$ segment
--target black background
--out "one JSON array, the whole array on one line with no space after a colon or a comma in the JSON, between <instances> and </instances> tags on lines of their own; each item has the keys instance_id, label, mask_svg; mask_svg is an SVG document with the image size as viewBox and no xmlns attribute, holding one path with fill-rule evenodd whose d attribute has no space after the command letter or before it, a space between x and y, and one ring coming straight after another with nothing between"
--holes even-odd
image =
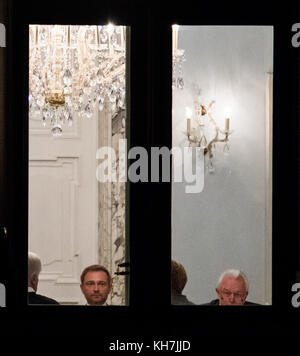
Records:
<instances>
[{"instance_id":1,"label":"black background","mask_svg":"<svg viewBox=\"0 0 300 356\"><path fill-rule=\"evenodd\" d=\"M300 310L291 306L292 285L297 282L297 273L300 269L298 220L299 180L299 48L292 48L292 25L300 21L300 15L297 2L267 2L249 1L245 2L177 1L168 2L156 1L84 1L81 5L70 1L52 1L47 3L31 0L26 2L26 8L20 1L10 1L8 6L7 57L7 81L8 99L5 126L6 145L5 149L6 165L4 173L5 183L1 199L1 219L8 228L8 240L1 243L1 275L7 286L7 307L0 310L1 323L4 334L24 334L40 336L57 335L95 335L103 338L99 350L107 350L109 343L117 339L134 341L157 340L163 337L174 340L190 340L193 350L201 348L201 337L223 335L288 335L297 336L299 332L298 323ZM274 25L273 188L273 306L221 308L201 307L176 307L170 305L171 213L171 183L138 183L130 185L129 201L130 277L130 305L126 307L89 308L68 306L30 307L26 305L27 299L28 158L28 24L105 24L109 23L131 26L130 81L130 146L142 146L149 150L151 146L171 146L172 71L171 25L175 23L183 25Z\"/></svg>"}]
</instances>

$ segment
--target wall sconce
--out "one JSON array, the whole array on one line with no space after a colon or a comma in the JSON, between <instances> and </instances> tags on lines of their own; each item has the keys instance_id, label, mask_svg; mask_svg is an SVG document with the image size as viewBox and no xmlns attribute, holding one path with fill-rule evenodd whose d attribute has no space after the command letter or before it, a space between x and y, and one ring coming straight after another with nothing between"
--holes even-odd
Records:
<instances>
[{"instance_id":1,"label":"wall sconce","mask_svg":"<svg viewBox=\"0 0 300 356\"><path fill-rule=\"evenodd\" d=\"M191 127L192 110L188 107L186 108L187 124L187 129L186 134L189 142L189 146L193 146L200 147L203 151L204 156L208 155L208 171L213 174L214 170L213 158L215 154L216 144L219 143L224 143L223 150L224 154L229 154L229 135L233 133L233 131L229 130L230 122L230 109L226 107L225 114L225 126L224 130L220 129L213 118L211 113L212 107L215 103L215 101L211 101L208 106L200 104L197 99L194 103L194 107L196 119L196 127ZM208 143L208 141L205 135L205 128L209 125L213 125L215 131L215 135ZM220 138L220 134L222 134L224 138Z\"/></svg>"}]
</instances>

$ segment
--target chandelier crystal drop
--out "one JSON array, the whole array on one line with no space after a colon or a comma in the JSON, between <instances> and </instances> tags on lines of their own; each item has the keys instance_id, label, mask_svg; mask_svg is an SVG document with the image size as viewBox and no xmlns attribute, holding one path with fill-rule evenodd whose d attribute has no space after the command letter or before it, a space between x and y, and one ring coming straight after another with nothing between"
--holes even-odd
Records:
<instances>
[{"instance_id":1,"label":"chandelier crystal drop","mask_svg":"<svg viewBox=\"0 0 300 356\"><path fill-rule=\"evenodd\" d=\"M112 25L102 26L44 25L29 25L30 58L29 63L29 117L39 117L44 126L50 125L53 136L61 136L64 126L72 126L74 116L90 119L95 110L103 110L104 104L108 104L113 116L120 110L124 109L125 99L125 27Z\"/></svg>"},{"instance_id":2,"label":"chandelier crystal drop","mask_svg":"<svg viewBox=\"0 0 300 356\"><path fill-rule=\"evenodd\" d=\"M182 64L186 61L185 57L184 50L180 49L176 49L174 52L173 56L172 71L172 88L175 89L184 89L184 82Z\"/></svg>"},{"instance_id":3,"label":"chandelier crystal drop","mask_svg":"<svg viewBox=\"0 0 300 356\"><path fill-rule=\"evenodd\" d=\"M179 26L177 25L172 25L172 48L173 52L172 59L172 88L175 89L184 89L183 68L183 64L186 60L185 55L185 50L183 49L179 49L178 46L178 34Z\"/></svg>"}]
</instances>

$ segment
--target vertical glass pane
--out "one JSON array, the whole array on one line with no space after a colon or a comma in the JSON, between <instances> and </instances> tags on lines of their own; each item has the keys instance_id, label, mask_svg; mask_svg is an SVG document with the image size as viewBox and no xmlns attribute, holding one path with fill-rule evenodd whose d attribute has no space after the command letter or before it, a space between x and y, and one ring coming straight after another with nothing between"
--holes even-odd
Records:
<instances>
[{"instance_id":1,"label":"vertical glass pane","mask_svg":"<svg viewBox=\"0 0 300 356\"><path fill-rule=\"evenodd\" d=\"M117 265L126 262L125 254L128 247L125 234L125 202L126 184L122 176L126 143L127 102L126 83L127 70L126 61L126 33L129 29L123 26L95 26L29 25L29 221L29 272L28 276L29 304L49 304L57 302L62 305L127 305L126 276L115 272L125 271Z\"/></svg>"},{"instance_id":2,"label":"vertical glass pane","mask_svg":"<svg viewBox=\"0 0 300 356\"><path fill-rule=\"evenodd\" d=\"M173 147L179 147L183 160L178 159L180 155L174 155L172 194L172 304L186 304L190 301L198 305L254 305L250 302L264 305L272 303L272 230L272 88L273 66L273 27L267 26L173 26Z\"/></svg>"}]
</instances>

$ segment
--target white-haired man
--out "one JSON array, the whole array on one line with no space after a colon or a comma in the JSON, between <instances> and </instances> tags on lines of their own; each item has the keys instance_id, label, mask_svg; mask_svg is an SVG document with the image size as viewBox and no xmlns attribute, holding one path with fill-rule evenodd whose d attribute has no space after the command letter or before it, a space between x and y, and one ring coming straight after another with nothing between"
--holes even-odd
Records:
<instances>
[{"instance_id":1,"label":"white-haired man","mask_svg":"<svg viewBox=\"0 0 300 356\"><path fill-rule=\"evenodd\" d=\"M59 304L58 302L53 299L47 297L36 293L37 291L38 284L39 280L39 275L41 271L41 261L39 257L34 253L29 251L28 256L28 304Z\"/></svg>"},{"instance_id":2,"label":"white-haired man","mask_svg":"<svg viewBox=\"0 0 300 356\"><path fill-rule=\"evenodd\" d=\"M248 295L249 287L247 278L245 274L239 270L235 269L228 269L223 272L219 278L217 286L216 291L218 295L218 299L216 299L206 305L232 306L255 305L259 305L254 303L246 301Z\"/></svg>"}]
</instances>

